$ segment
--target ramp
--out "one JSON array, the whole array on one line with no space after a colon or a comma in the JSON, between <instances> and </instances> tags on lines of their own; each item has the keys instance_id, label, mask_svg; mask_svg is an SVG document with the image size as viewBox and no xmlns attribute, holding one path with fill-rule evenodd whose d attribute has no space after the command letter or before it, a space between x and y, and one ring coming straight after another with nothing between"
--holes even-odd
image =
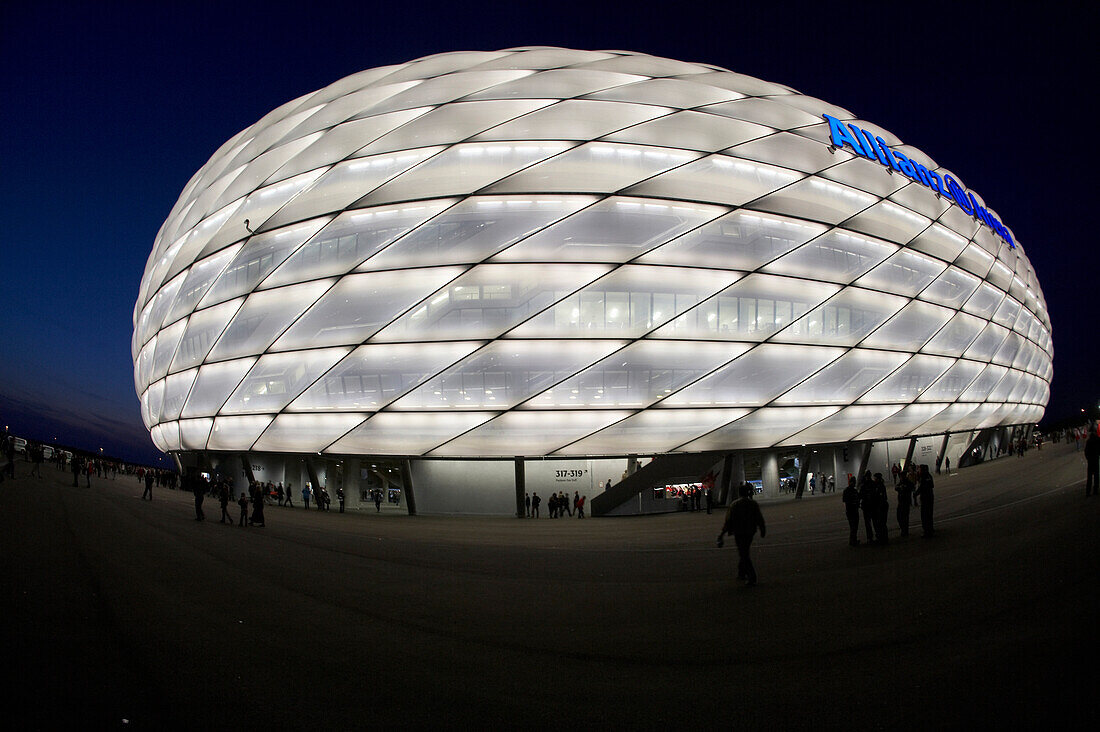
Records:
<instances>
[{"instance_id":1,"label":"ramp","mask_svg":"<svg viewBox=\"0 0 1100 732\"><path fill-rule=\"evenodd\" d=\"M716 464L721 462L726 453L715 451L711 452L659 455L651 462L594 498L590 504L590 513L593 517L606 515L614 509L645 490L682 479L686 482L697 482Z\"/></svg>"}]
</instances>

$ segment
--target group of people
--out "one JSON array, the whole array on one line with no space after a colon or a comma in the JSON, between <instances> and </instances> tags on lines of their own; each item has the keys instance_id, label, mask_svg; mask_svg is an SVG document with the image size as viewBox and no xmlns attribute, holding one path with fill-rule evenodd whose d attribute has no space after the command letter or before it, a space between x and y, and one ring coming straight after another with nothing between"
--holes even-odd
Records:
<instances>
[{"instance_id":1,"label":"group of people","mask_svg":"<svg viewBox=\"0 0 1100 732\"><path fill-rule=\"evenodd\" d=\"M850 476L842 498L850 531L849 544L853 547L861 544L858 534L861 512L863 518L868 544L883 545L888 543L889 494L881 473L866 471L858 484L855 476ZM908 536L910 524L910 508L919 507L923 537L931 537L933 533L934 480L927 465L910 462L903 471L899 468L895 473L894 490L897 494L896 519L902 537Z\"/></svg>"},{"instance_id":2,"label":"group of people","mask_svg":"<svg viewBox=\"0 0 1100 732\"><path fill-rule=\"evenodd\" d=\"M547 502L549 518L560 518L567 515L571 517L575 515L579 519L585 518L584 510L587 496L581 496L577 490L571 500L568 494L563 492L552 493ZM532 494L524 493L525 518L539 518L542 499L537 492Z\"/></svg>"}]
</instances>

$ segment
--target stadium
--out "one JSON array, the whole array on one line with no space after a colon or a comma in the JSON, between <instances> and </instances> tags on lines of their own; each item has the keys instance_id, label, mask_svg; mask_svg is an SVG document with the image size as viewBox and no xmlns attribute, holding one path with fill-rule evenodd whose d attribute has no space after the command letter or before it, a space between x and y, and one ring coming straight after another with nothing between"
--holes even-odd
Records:
<instances>
[{"instance_id":1,"label":"stadium","mask_svg":"<svg viewBox=\"0 0 1100 732\"><path fill-rule=\"evenodd\" d=\"M1024 434L1044 413L1052 371L1051 326L1037 276L1004 217L956 174L870 120L790 88L712 66L626 52L535 47L441 54L355 74L279 107L225 143L189 181L156 237L135 304L132 350L142 415L155 445L185 468L289 485L343 487L352 507L381 490L387 510L418 513L520 515L525 493L580 492L595 516L670 511L678 486L713 485L720 501L744 479L767 495L898 463L966 465Z\"/></svg>"}]
</instances>

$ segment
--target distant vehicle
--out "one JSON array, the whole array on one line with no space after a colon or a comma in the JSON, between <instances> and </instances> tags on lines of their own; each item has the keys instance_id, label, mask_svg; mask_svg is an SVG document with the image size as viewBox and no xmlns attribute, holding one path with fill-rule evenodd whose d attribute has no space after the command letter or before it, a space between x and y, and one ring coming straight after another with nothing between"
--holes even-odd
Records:
<instances>
[{"instance_id":1,"label":"distant vehicle","mask_svg":"<svg viewBox=\"0 0 1100 732\"><path fill-rule=\"evenodd\" d=\"M42 445L43 455L43 459L47 461L53 459L55 452L54 448L47 445Z\"/></svg>"},{"instance_id":2,"label":"distant vehicle","mask_svg":"<svg viewBox=\"0 0 1100 732\"><path fill-rule=\"evenodd\" d=\"M21 454L26 457L27 440L23 438L18 437L14 437L14 446L16 454Z\"/></svg>"}]
</instances>

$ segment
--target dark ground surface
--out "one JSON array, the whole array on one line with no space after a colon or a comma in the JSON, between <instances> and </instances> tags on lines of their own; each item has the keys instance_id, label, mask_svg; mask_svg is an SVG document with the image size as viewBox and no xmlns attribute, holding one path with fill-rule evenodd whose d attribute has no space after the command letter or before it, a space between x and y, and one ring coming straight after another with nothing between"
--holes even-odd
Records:
<instances>
[{"instance_id":1,"label":"dark ground surface","mask_svg":"<svg viewBox=\"0 0 1100 732\"><path fill-rule=\"evenodd\" d=\"M28 478L29 464L17 462L18 479L0 484L0 563L4 666L17 677L2 684L11 727L150 728L368 727L564 726L907 729L920 728L1096 728L1100 498L1084 498L1084 453L1050 444L1021 458L1009 457L937 478L937 535L924 541L913 511L914 534L898 539L891 495L891 546L850 548L839 494L761 504L770 530L753 548L761 583L752 589L735 582L736 549L714 547L721 513L555 521L326 513L269 506L265 529L219 525L217 501L205 500L206 522L195 522L191 496L157 488L150 504L135 479L93 480L93 488L71 488L71 476L44 466L45 479Z\"/></svg>"}]
</instances>

